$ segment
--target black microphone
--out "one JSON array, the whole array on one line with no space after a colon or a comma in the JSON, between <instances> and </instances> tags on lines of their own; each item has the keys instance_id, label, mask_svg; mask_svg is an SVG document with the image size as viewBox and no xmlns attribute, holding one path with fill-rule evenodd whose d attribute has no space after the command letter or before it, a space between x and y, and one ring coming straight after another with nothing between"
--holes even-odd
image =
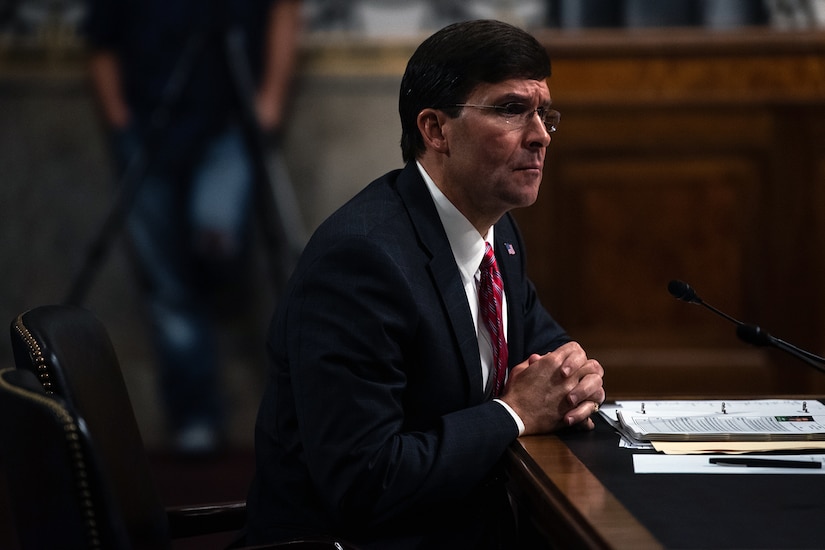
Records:
<instances>
[{"instance_id":1,"label":"black microphone","mask_svg":"<svg viewBox=\"0 0 825 550\"><path fill-rule=\"evenodd\" d=\"M687 302L701 305L718 315L732 322L738 326L745 325L742 322L706 303L698 296L693 288L685 282L678 280L671 280L668 285L668 291L676 298Z\"/></svg>"},{"instance_id":2,"label":"black microphone","mask_svg":"<svg viewBox=\"0 0 825 550\"><path fill-rule=\"evenodd\" d=\"M676 298L691 303L701 305L718 315L732 322L737 326L736 331L737 337L744 342L759 347L771 346L781 350L801 360L825 373L825 358L819 356L795 346L773 336L759 326L746 324L704 302L690 285L680 280L673 280L668 283L668 291Z\"/></svg>"}]
</instances>

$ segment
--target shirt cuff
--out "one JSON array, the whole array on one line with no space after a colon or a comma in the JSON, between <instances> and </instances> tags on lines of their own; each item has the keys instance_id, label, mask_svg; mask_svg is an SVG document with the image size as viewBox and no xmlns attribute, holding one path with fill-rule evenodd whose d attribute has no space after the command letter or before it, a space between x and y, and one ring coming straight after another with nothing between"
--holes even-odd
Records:
<instances>
[{"instance_id":1,"label":"shirt cuff","mask_svg":"<svg viewBox=\"0 0 825 550\"><path fill-rule=\"evenodd\" d=\"M518 428L519 436L523 435L525 428L524 424L522 420L516 412L507 404L503 401L499 399L494 399L494 401L502 405L505 409L511 416L515 422Z\"/></svg>"}]
</instances>

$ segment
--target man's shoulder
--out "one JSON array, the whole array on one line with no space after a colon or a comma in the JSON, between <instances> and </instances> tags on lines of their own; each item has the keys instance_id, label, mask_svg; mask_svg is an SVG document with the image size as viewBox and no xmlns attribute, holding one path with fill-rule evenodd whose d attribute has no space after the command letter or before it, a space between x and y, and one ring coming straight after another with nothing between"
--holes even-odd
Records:
<instances>
[{"instance_id":1,"label":"man's shoulder","mask_svg":"<svg viewBox=\"0 0 825 550\"><path fill-rule=\"evenodd\" d=\"M359 233L369 232L383 225L397 223L403 223L406 209L403 194L399 188L403 180L409 177L405 169L395 169L372 181L336 210L321 224L318 231L353 231Z\"/></svg>"}]
</instances>

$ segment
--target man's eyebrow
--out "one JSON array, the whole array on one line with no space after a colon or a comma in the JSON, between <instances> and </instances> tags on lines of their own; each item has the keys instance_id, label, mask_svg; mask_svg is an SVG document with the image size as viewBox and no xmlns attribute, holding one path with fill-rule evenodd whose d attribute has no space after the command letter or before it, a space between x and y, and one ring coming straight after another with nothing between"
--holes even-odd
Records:
<instances>
[{"instance_id":1,"label":"man's eyebrow","mask_svg":"<svg viewBox=\"0 0 825 550\"><path fill-rule=\"evenodd\" d=\"M533 102L533 95L524 94L517 92L508 92L496 97L493 103L498 104L513 102L518 103L529 104ZM540 101L540 106L547 107L551 106L553 100L549 100L544 101Z\"/></svg>"},{"instance_id":2,"label":"man's eyebrow","mask_svg":"<svg viewBox=\"0 0 825 550\"><path fill-rule=\"evenodd\" d=\"M529 96L515 92L509 92L498 96L497 102L523 102L521 103L529 102L531 98Z\"/></svg>"}]
</instances>

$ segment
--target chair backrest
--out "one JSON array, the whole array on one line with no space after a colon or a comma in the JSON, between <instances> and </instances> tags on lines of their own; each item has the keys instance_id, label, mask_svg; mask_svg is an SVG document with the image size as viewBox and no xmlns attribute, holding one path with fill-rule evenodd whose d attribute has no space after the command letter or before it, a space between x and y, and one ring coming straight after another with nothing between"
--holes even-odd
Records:
<instances>
[{"instance_id":1,"label":"chair backrest","mask_svg":"<svg viewBox=\"0 0 825 550\"><path fill-rule=\"evenodd\" d=\"M106 481L101 478L97 455L85 424L60 398L47 395L32 372L8 367L0 373L0 454L7 476L13 522L19 543L23 549L45 548L80 549L130 548L122 520L112 500Z\"/></svg>"},{"instance_id":2,"label":"chair backrest","mask_svg":"<svg viewBox=\"0 0 825 550\"><path fill-rule=\"evenodd\" d=\"M138 426L117 357L106 329L93 313L80 307L65 305L48 305L35 308L21 314L11 322L11 338L16 367L34 373L47 395L60 398L68 408L84 421L96 448L101 475L110 489L113 502L123 519L132 549L169 547L168 520L154 483Z\"/></svg>"}]
</instances>

